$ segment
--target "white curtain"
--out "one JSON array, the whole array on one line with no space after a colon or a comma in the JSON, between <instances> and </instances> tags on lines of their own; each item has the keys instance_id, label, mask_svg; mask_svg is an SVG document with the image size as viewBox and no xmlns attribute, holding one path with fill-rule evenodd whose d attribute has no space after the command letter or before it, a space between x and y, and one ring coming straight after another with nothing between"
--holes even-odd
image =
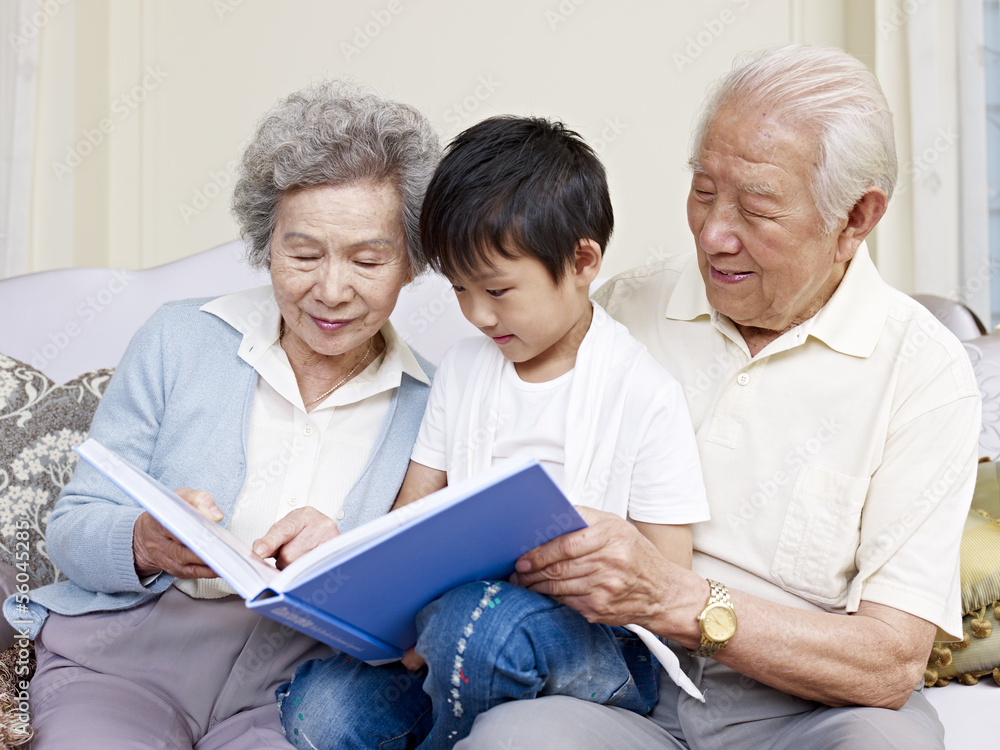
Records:
<instances>
[{"instance_id":1,"label":"white curtain","mask_svg":"<svg viewBox=\"0 0 1000 750\"><path fill-rule=\"evenodd\" d=\"M0 3L0 278L21 274L30 270L28 254L34 117L40 33L52 8L43 9L41 0L6 0Z\"/></svg>"},{"instance_id":2,"label":"white curtain","mask_svg":"<svg viewBox=\"0 0 1000 750\"><path fill-rule=\"evenodd\" d=\"M990 314L989 284L991 272L988 236L988 202L985 95L983 56L983 0L906 0L895 7L905 14L910 106L910 154L900 153L902 186L912 188L912 216L915 292L937 294L965 303L988 325Z\"/></svg>"}]
</instances>

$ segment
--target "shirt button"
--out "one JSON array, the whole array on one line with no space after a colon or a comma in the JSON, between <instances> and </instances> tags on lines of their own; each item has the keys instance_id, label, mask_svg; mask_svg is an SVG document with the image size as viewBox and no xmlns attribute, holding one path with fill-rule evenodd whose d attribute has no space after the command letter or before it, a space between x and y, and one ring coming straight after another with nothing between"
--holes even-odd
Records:
<instances>
[{"instance_id":1,"label":"shirt button","mask_svg":"<svg viewBox=\"0 0 1000 750\"><path fill-rule=\"evenodd\" d=\"M313 434L313 428L311 424L306 424L303 429L303 433L307 438Z\"/></svg>"},{"instance_id":2,"label":"shirt button","mask_svg":"<svg viewBox=\"0 0 1000 750\"><path fill-rule=\"evenodd\" d=\"M337 513L336 518L338 520L343 520L345 516L346 515L344 510L342 509Z\"/></svg>"},{"instance_id":3,"label":"shirt button","mask_svg":"<svg viewBox=\"0 0 1000 750\"><path fill-rule=\"evenodd\" d=\"M297 497L290 497L288 500L288 504L292 506L298 505L298 501Z\"/></svg>"},{"instance_id":4,"label":"shirt button","mask_svg":"<svg viewBox=\"0 0 1000 750\"><path fill-rule=\"evenodd\" d=\"M749 384L751 378L748 373L743 372L738 375L737 380L738 384L742 386Z\"/></svg>"}]
</instances>

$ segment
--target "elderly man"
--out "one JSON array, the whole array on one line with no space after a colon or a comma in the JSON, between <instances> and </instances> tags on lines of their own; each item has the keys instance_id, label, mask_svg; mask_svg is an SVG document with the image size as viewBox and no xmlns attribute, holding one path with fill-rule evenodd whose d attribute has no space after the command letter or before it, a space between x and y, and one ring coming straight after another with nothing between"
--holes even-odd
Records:
<instances>
[{"instance_id":1,"label":"elderly man","mask_svg":"<svg viewBox=\"0 0 1000 750\"><path fill-rule=\"evenodd\" d=\"M876 79L862 64L842 51L790 46L766 52L734 70L709 97L694 140L687 214L697 253L617 276L596 296L684 384L698 439L713 520L695 527L693 572L668 563L626 521L589 511L590 527L530 552L518 562L519 582L574 606L591 620L614 624L635 622L676 643L683 664L707 697L703 705L664 681L659 704L649 718L560 696L505 704L481 716L464 747L573 748L724 748L943 747L943 729L918 687L937 628L959 637L958 547L974 479L981 404L964 349L923 308L881 280L863 242L886 211L897 171L890 113Z\"/></svg>"}]
</instances>

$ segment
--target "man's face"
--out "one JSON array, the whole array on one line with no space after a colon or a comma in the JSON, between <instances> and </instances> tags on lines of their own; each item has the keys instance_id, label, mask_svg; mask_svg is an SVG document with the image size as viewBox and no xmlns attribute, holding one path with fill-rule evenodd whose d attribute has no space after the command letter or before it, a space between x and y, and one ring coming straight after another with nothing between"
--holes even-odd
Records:
<instances>
[{"instance_id":1,"label":"man's face","mask_svg":"<svg viewBox=\"0 0 1000 750\"><path fill-rule=\"evenodd\" d=\"M853 252L846 254L839 241L846 219L831 234L824 234L821 219L808 186L820 155L814 137L807 131L776 120L766 109L749 109L725 104L710 123L694 162L692 184L687 203L688 222L695 240L699 264L710 304L742 328L762 329L780 334L814 315L832 297Z\"/></svg>"}]
</instances>

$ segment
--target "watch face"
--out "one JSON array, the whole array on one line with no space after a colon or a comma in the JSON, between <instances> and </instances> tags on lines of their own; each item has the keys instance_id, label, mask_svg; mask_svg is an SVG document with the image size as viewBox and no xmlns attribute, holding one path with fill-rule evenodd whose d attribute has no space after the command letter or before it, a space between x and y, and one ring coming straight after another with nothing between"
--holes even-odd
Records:
<instances>
[{"instance_id":1,"label":"watch face","mask_svg":"<svg viewBox=\"0 0 1000 750\"><path fill-rule=\"evenodd\" d=\"M736 624L735 614L731 608L717 604L706 609L703 614L701 624L702 632L710 639L717 642L727 641L735 634Z\"/></svg>"}]
</instances>

